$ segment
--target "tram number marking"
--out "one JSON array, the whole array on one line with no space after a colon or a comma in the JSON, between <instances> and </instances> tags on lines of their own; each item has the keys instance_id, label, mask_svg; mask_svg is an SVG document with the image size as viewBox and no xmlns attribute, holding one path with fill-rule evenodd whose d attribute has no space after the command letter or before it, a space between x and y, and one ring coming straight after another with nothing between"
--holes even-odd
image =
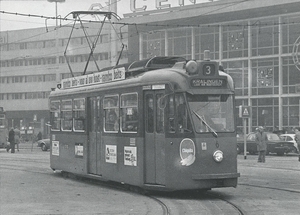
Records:
<instances>
[{"instance_id":1,"label":"tram number marking","mask_svg":"<svg viewBox=\"0 0 300 215\"><path fill-rule=\"evenodd\" d=\"M205 71L206 75L210 75L211 73L211 67L210 66L206 66L206 71L205 69L206 73Z\"/></svg>"},{"instance_id":2,"label":"tram number marking","mask_svg":"<svg viewBox=\"0 0 300 215\"><path fill-rule=\"evenodd\" d=\"M204 64L202 68L203 70L203 75L208 76L214 76L215 74L215 65L213 64Z\"/></svg>"},{"instance_id":3,"label":"tram number marking","mask_svg":"<svg viewBox=\"0 0 300 215\"><path fill-rule=\"evenodd\" d=\"M202 150L207 150L207 143L206 142L202 142L201 144L202 148Z\"/></svg>"}]
</instances>

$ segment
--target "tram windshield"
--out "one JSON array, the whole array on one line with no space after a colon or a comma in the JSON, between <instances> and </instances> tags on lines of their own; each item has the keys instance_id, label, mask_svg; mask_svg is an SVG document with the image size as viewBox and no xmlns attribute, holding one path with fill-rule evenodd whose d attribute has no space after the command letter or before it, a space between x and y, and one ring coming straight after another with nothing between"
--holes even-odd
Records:
<instances>
[{"instance_id":1,"label":"tram windshield","mask_svg":"<svg viewBox=\"0 0 300 215\"><path fill-rule=\"evenodd\" d=\"M188 104L191 110L192 118L195 127L195 131L199 133L210 132L214 133L216 136L218 132L234 132L234 114L233 99L232 95L187 95Z\"/></svg>"}]
</instances>

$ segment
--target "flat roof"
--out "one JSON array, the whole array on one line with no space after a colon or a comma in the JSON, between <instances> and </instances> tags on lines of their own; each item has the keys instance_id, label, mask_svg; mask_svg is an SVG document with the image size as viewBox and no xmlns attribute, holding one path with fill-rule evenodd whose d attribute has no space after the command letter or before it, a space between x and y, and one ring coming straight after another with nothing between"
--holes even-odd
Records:
<instances>
[{"instance_id":1,"label":"flat roof","mask_svg":"<svg viewBox=\"0 0 300 215\"><path fill-rule=\"evenodd\" d=\"M140 12L125 14L124 18L121 22L136 24L141 31L162 28L171 28L180 25L198 25L209 24L239 20L251 19L259 17L274 16L300 12L299 11L300 5L300 0L223 0L218 0L220 1L203 3L185 6L175 7L164 9Z\"/></svg>"}]
</instances>

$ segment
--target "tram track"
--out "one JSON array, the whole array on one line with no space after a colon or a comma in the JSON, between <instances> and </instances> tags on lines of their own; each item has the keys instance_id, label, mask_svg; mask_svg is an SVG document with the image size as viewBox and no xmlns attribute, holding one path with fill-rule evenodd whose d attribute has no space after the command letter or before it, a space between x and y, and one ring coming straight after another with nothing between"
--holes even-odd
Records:
<instances>
[{"instance_id":1,"label":"tram track","mask_svg":"<svg viewBox=\"0 0 300 215\"><path fill-rule=\"evenodd\" d=\"M275 167L277 168L265 166L264 167L260 166L260 168L265 169L280 170L289 171L300 172L300 169L290 168L286 167L288 168L279 167ZM247 165L243 164L244 167L253 167L253 165Z\"/></svg>"},{"instance_id":2,"label":"tram track","mask_svg":"<svg viewBox=\"0 0 300 215\"><path fill-rule=\"evenodd\" d=\"M40 166L40 170L38 170L39 168L30 169L28 168L24 169L23 167L19 165L9 164L9 166L1 165L0 164L0 169L10 170L13 171L17 171L15 170L20 171L27 172L41 174L46 174L48 175L52 173L52 169L51 171L50 168L48 172L45 172L45 168L41 168Z\"/></svg>"},{"instance_id":3,"label":"tram track","mask_svg":"<svg viewBox=\"0 0 300 215\"><path fill-rule=\"evenodd\" d=\"M191 214L198 214L202 211L205 214L228 214L235 215L233 214L241 215L245 215L241 207L234 203L219 196L219 195L211 193L211 191L206 192L184 191L180 192L179 190L175 192L146 195L150 198L160 202L160 204L163 204L167 209L164 214L172 215Z\"/></svg>"},{"instance_id":4,"label":"tram track","mask_svg":"<svg viewBox=\"0 0 300 215\"><path fill-rule=\"evenodd\" d=\"M244 215L247 213L243 212L242 208L234 203L219 196L211 193L207 193L207 195L212 196L221 200L232 206L238 213L240 215Z\"/></svg>"},{"instance_id":5,"label":"tram track","mask_svg":"<svg viewBox=\"0 0 300 215\"><path fill-rule=\"evenodd\" d=\"M237 184L240 186L246 186L250 187L261 188L273 190L282 191L293 193L299 193L300 195L300 191L298 190L287 189L275 187L267 186L257 185L242 183Z\"/></svg>"},{"instance_id":6,"label":"tram track","mask_svg":"<svg viewBox=\"0 0 300 215\"><path fill-rule=\"evenodd\" d=\"M107 181L101 181L93 179L87 178L83 178L72 173L62 172L62 177L67 178L83 181L87 183L100 185L106 188L123 191L131 195L145 197L150 199L155 202L160 206L161 210L161 215L170 215L193 214L198 214L200 209L202 208L198 206L201 205L205 202L203 207L206 214L215 214L215 211L224 206L224 203L232 208L231 209L226 206L225 205L227 213L229 209L231 215L237 214L238 215L244 215L243 210L237 205L217 195L205 192L185 191L168 192L156 191L148 191L143 189L139 187ZM151 215L151 210L147 212ZM146 200L147 204L150 203Z\"/></svg>"},{"instance_id":7,"label":"tram track","mask_svg":"<svg viewBox=\"0 0 300 215\"><path fill-rule=\"evenodd\" d=\"M217 213L220 214L238 214L243 215L247 214L238 204L231 201L229 197L214 191L200 192L177 192L173 195L168 193L162 193L158 194L151 192L148 194L143 193L141 189L136 187L134 188L128 185L127 186L121 185L115 186L119 183L108 183L100 181L83 178L79 179L78 177L69 177L72 179L83 181L86 183L97 184L110 189L122 190L132 195L139 195L151 199L150 201L145 200L144 201L146 205L151 205L151 201L153 201L157 204L156 209L158 213L164 215L195 214L196 211L200 212L201 209L199 205L204 205L203 213L208 214L216 214L216 210L223 209L227 212ZM6 158L1 158L2 161L11 161L8 165L2 162L1 161L0 168L2 169L14 171L23 171L38 174L44 174L49 175L53 174L52 170L50 169L48 161L32 158L17 158L13 160ZM238 186L244 186L267 189L287 192L299 194L300 191L272 186L266 186L257 184L239 183ZM149 210L147 214L151 214L153 207L153 205L146 210ZM279 168L263 167L265 168L282 170L283 168ZM299 171L294 169L293 169L283 169L288 171ZM42 165L41 166L35 165L31 165L38 162ZM62 173L59 177L65 177Z\"/></svg>"}]
</instances>

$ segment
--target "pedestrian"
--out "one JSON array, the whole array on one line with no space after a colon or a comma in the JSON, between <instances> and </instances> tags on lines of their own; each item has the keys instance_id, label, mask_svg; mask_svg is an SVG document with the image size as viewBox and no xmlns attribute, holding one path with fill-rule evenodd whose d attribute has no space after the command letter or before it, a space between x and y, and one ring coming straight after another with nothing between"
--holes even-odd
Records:
<instances>
[{"instance_id":1,"label":"pedestrian","mask_svg":"<svg viewBox=\"0 0 300 215\"><path fill-rule=\"evenodd\" d=\"M261 126L259 126L257 130L256 136L257 150L259 155L258 158L258 162L262 162L265 163L265 158L267 147L266 141L267 137L265 131L264 133L264 128Z\"/></svg>"},{"instance_id":2,"label":"pedestrian","mask_svg":"<svg viewBox=\"0 0 300 215\"><path fill-rule=\"evenodd\" d=\"M296 127L295 130L295 139L297 143L299 151L300 149L300 127ZM300 163L300 153L298 150L298 160Z\"/></svg>"},{"instance_id":3,"label":"pedestrian","mask_svg":"<svg viewBox=\"0 0 300 215\"><path fill-rule=\"evenodd\" d=\"M41 140L42 139L42 135L41 131L40 131L37 136L37 140Z\"/></svg>"},{"instance_id":4,"label":"pedestrian","mask_svg":"<svg viewBox=\"0 0 300 215\"><path fill-rule=\"evenodd\" d=\"M14 137L15 133L14 135L14 129L13 126L9 132L9 136L8 140L10 143L10 145L7 149L7 151L8 153L11 148L11 153L15 153L15 144L14 140L15 142Z\"/></svg>"},{"instance_id":5,"label":"pedestrian","mask_svg":"<svg viewBox=\"0 0 300 215\"><path fill-rule=\"evenodd\" d=\"M21 137L20 131L17 126L16 126L14 130L14 137L15 143L17 146L17 151L19 151L20 135Z\"/></svg>"}]
</instances>

